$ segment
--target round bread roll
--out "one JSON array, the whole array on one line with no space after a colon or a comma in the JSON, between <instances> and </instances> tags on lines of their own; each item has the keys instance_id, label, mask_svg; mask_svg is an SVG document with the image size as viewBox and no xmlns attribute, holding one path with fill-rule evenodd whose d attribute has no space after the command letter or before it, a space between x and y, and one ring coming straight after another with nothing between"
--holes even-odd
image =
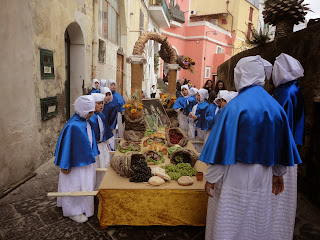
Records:
<instances>
[{"instance_id":1,"label":"round bread roll","mask_svg":"<svg viewBox=\"0 0 320 240\"><path fill-rule=\"evenodd\" d=\"M193 184L194 182L192 178L188 176L183 176L178 179L178 184L184 186L188 186Z\"/></svg>"},{"instance_id":2,"label":"round bread roll","mask_svg":"<svg viewBox=\"0 0 320 240\"><path fill-rule=\"evenodd\" d=\"M157 176L154 176L150 178L148 182L149 182L149 184L156 186L157 186L161 185L165 183L165 180Z\"/></svg>"},{"instance_id":3,"label":"round bread roll","mask_svg":"<svg viewBox=\"0 0 320 240\"><path fill-rule=\"evenodd\" d=\"M165 169L164 169L160 167L153 167L155 168L151 168L151 173L154 175L156 175L156 173L161 173L165 174Z\"/></svg>"},{"instance_id":4,"label":"round bread roll","mask_svg":"<svg viewBox=\"0 0 320 240\"><path fill-rule=\"evenodd\" d=\"M170 182L171 181L171 177L165 173L156 172L154 175L158 176L165 180Z\"/></svg>"}]
</instances>

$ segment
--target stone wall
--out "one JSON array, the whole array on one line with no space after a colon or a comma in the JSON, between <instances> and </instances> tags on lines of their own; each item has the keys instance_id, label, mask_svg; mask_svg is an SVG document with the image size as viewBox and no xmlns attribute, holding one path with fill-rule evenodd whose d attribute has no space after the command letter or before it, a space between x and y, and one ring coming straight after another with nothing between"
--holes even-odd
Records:
<instances>
[{"instance_id":1,"label":"stone wall","mask_svg":"<svg viewBox=\"0 0 320 240\"><path fill-rule=\"evenodd\" d=\"M306 109L306 133L304 146L298 148L303 162L299 167L300 190L304 191L315 202L320 206L320 192L317 190L320 183L320 164L319 147L320 149L319 129L320 122L315 120L317 116L319 121L319 103L315 103L314 98L320 95L320 59L319 55L320 51L320 23L279 39L267 44L239 53L218 67L218 79L224 81L229 90L234 90L233 73L234 68L239 59L244 57L254 55L260 55L265 59L273 63L276 57L283 52L288 54L299 60L305 71L305 76L299 79L299 83L304 97ZM273 86L268 82L265 87L268 92L272 92Z\"/></svg>"},{"instance_id":2,"label":"stone wall","mask_svg":"<svg viewBox=\"0 0 320 240\"><path fill-rule=\"evenodd\" d=\"M83 37L83 68L77 84L81 86L83 79L86 87L91 86L92 43L93 1L89 0L54 0L50 1L34 0L5 0L0 10L0 22L5 23L1 28L0 35L1 48L0 69L1 74L0 103L2 111L0 119L1 126L0 131L0 196L7 190L12 188L15 184L27 177L40 165L53 157L56 143L60 132L66 121L65 107L66 103L65 85L66 81L65 58L65 43L64 34L69 24L76 24L82 33ZM51 79L41 79L40 68L40 48L47 49L53 51L55 77ZM44 122L41 118L40 98L58 96L58 115Z\"/></svg>"}]
</instances>

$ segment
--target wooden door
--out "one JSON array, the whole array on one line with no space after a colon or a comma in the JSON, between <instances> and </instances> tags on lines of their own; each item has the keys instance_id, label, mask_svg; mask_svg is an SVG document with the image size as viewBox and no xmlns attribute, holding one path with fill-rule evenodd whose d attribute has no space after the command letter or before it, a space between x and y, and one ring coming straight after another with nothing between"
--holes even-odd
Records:
<instances>
[{"instance_id":1,"label":"wooden door","mask_svg":"<svg viewBox=\"0 0 320 240\"><path fill-rule=\"evenodd\" d=\"M117 54L117 73L116 78L117 86L117 90L123 97L124 92L123 80L124 76L123 71L124 63L124 59L123 55Z\"/></svg>"}]
</instances>

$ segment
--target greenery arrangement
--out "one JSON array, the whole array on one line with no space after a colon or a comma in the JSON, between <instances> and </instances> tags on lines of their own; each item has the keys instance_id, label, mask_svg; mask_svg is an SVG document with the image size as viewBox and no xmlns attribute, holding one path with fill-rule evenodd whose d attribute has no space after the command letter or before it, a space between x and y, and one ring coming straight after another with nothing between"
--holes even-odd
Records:
<instances>
[{"instance_id":1,"label":"greenery arrangement","mask_svg":"<svg viewBox=\"0 0 320 240\"><path fill-rule=\"evenodd\" d=\"M191 167L190 163L180 163L178 164L170 164L165 166L161 166L161 168L165 169L166 173L170 176L172 180L177 180L182 176L189 176L191 177L196 175L197 174L197 170L196 169Z\"/></svg>"},{"instance_id":2,"label":"greenery arrangement","mask_svg":"<svg viewBox=\"0 0 320 240\"><path fill-rule=\"evenodd\" d=\"M265 30L264 31L261 29L258 31L252 27L251 30L252 36L250 38L246 37L246 43L253 46L259 46L264 44L270 41L270 35L268 30L269 30L268 28Z\"/></svg>"}]
</instances>

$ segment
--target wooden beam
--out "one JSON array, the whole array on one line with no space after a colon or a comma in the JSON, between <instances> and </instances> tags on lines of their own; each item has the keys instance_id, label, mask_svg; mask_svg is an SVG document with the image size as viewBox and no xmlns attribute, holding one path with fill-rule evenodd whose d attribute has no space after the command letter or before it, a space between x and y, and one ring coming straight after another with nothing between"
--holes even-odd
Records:
<instances>
[{"instance_id":1,"label":"wooden beam","mask_svg":"<svg viewBox=\"0 0 320 240\"><path fill-rule=\"evenodd\" d=\"M117 151L109 151L110 154L113 154Z\"/></svg>"},{"instance_id":2,"label":"wooden beam","mask_svg":"<svg viewBox=\"0 0 320 240\"><path fill-rule=\"evenodd\" d=\"M107 168L96 168L96 172L103 172L107 171Z\"/></svg>"},{"instance_id":3,"label":"wooden beam","mask_svg":"<svg viewBox=\"0 0 320 240\"><path fill-rule=\"evenodd\" d=\"M113 138L116 140L121 141L123 139L121 138Z\"/></svg>"},{"instance_id":4,"label":"wooden beam","mask_svg":"<svg viewBox=\"0 0 320 240\"><path fill-rule=\"evenodd\" d=\"M194 144L204 144L206 142L202 141L191 141L193 140L189 141Z\"/></svg>"},{"instance_id":5,"label":"wooden beam","mask_svg":"<svg viewBox=\"0 0 320 240\"><path fill-rule=\"evenodd\" d=\"M47 193L47 196L50 197L71 197L88 196L96 196L98 192L99 191L77 191L73 192L51 192Z\"/></svg>"}]
</instances>

